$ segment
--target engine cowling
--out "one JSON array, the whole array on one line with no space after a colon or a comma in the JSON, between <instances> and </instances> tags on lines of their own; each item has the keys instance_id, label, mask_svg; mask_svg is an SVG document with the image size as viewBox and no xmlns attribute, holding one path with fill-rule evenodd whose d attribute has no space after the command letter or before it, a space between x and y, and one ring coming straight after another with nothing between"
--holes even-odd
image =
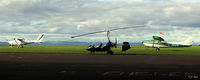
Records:
<instances>
[{"instance_id":1,"label":"engine cowling","mask_svg":"<svg viewBox=\"0 0 200 80\"><path fill-rule=\"evenodd\" d=\"M130 44L128 43L130 42L123 42L122 49L122 51L125 51L131 48Z\"/></svg>"}]
</instances>

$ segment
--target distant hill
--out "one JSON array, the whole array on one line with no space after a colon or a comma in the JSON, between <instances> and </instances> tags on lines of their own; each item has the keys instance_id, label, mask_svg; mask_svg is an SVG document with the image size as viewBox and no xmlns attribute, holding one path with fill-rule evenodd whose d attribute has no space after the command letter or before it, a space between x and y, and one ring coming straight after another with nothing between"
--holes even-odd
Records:
<instances>
[{"instance_id":1,"label":"distant hill","mask_svg":"<svg viewBox=\"0 0 200 80\"><path fill-rule=\"evenodd\" d=\"M0 42L0 45L8 45L8 43L6 42Z\"/></svg>"}]
</instances>

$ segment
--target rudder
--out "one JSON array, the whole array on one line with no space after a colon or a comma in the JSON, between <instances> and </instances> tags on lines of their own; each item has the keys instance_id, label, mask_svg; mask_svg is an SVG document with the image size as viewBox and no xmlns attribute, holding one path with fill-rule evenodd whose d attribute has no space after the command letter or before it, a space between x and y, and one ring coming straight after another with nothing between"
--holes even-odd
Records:
<instances>
[{"instance_id":1,"label":"rudder","mask_svg":"<svg viewBox=\"0 0 200 80\"><path fill-rule=\"evenodd\" d=\"M40 34L37 39L38 41L42 41L44 36L44 34Z\"/></svg>"}]
</instances>

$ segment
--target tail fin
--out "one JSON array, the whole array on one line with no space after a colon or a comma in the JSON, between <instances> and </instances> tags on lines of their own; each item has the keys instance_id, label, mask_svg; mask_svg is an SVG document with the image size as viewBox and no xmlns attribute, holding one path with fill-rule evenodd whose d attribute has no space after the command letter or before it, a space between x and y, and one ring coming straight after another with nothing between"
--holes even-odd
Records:
<instances>
[{"instance_id":1,"label":"tail fin","mask_svg":"<svg viewBox=\"0 0 200 80\"><path fill-rule=\"evenodd\" d=\"M187 44L192 44L194 40L194 38L192 37L190 37L183 42Z\"/></svg>"},{"instance_id":2,"label":"tail fin","mask_svg":"<svg viewBox=\"0 0 200 80\"><path fill-rule=\"evenodd\" d=\"M37 39L37 40L41 42L43 40L44 34L40 34Z\"/></svg>"}]
</instances>

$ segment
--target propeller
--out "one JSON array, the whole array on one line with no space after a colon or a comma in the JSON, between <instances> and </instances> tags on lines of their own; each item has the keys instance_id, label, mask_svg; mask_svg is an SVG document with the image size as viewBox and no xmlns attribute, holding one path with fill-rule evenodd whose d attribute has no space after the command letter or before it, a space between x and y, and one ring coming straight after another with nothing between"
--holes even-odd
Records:
<instances>
[{"instance_id":1,"label":"propeller","mask_svg":"<svg viewBox=\"0 0 200 80\"><path fill-rule=\"evenodd\" d=\"M140 41L140 42L142 46L144 42L142 41Z\"/></svg>"},{"instance_id":2,"label":"propeller","mask_svg":"<svg viewBox=\"0 0 200 80\"><path fill-rule=\"evenodd\" d=\"M14 40L19 47L19 43L17 42L15 38L14 39Z\"/></svg>"}]
</instances>

